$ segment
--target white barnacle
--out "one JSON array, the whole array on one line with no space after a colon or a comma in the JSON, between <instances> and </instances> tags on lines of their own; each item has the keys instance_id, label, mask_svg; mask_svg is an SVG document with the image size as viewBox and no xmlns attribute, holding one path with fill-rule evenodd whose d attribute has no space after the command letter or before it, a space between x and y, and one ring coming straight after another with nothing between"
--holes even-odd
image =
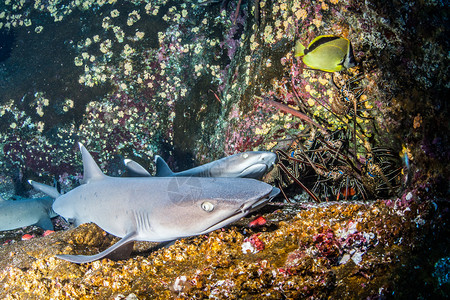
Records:
<instances>
[{"instance_id":1,"label":"white barnacle","mask_svg":"<svg viewBox=\"0 0 450 300\"><path fill-rule=\"evenodd\" d=\"M116 9L114 9L110 14L112 18L118 17L120 14L120 12Z\"/></svg>"}]
</instances>

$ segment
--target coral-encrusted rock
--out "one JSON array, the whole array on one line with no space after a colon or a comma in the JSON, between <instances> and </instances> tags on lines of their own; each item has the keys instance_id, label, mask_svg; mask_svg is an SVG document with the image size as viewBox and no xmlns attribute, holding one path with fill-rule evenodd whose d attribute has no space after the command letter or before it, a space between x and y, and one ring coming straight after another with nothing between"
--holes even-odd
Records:
<instances>
[{"instance_id":1,"label":"coral-encrusted rock","mask_svg":"<svg viewBox=\"0 0 450 300\"><path fill-rule=\"evenodd\" d=\"M0 284L4 287L0 292L2 298L15 297L20 298L41 297L48 298L83 297L127 295L133 293L139 298L154 298L158 299L204 297L212 294L222 297L244 298L249 297L311 297L318 298L337 297L344 294L351 298L364 298L378 294L380 290L388 292L395 290L398 283L391 275L409 265L411 256L416 266L412 250L417 251L417 241L422 241L434 222L429 213L435 207L412 204L406 215L404 206L378 201L371 203L342 203L301 205L307 210L284 214L284 221L272 230L258 233L258 238L265 243L265 250L250 255L242 253L242 244L245 238L256 236L254 232L246 232L250 217L238 223L238 227L215 231L206 236L178 240L174 245L151 252L144 250L134 251L130 259L115 262L107 259L79 265L56 259L53 254L66 253L90 254L103 250L116 239L106 234L93 224L84 225L66 232L57 232L49 236L18 242L0 247ZM280 213L276 210L263 216L270 220Z\"/></svg>"},{"instance_id":2,"label":"coral-encrusted rock","mask_svg":"<svg viewBox=\"0 0 450 300\"><path fill-rule=\"evenodd\" d=\"M111 237L107 235L104 231L94 224L90 223L88 224L83 224L79 226L76 230L69 231L66 239L67 243L74 245L94 247L100 247L106 243L111 243Z\"/></svg>"}]
</instances>

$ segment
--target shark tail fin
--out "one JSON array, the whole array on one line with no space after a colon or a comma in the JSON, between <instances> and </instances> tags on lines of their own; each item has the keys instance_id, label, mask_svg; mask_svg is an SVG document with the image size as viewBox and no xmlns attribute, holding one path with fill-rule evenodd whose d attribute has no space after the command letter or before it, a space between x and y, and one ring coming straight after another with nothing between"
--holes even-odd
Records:
<instances>
[{"instance_id":1,"label":"shark tail fin","mask_svg":"<svg viewBox=\"0 0 450 300\"><path fill-rule=\"evenodd\" d=\"M29 180L29 184L32 185L33 188L46 194L51 197L56 199L57 198L61 195L58 191L57 188L44 184Z\"/></svg>"},{"instance_id":2,"label":"shark tail fin","mask_svg":"<svg viewBox=\"0 0 450 300\"><path fill-rule=\"evenodd\" d=\"M162 157L156 154L155 159L156 168L156 172L155 176L158 177L170 177L174 175L174 174Z\"/></svg>"}]
</instances>

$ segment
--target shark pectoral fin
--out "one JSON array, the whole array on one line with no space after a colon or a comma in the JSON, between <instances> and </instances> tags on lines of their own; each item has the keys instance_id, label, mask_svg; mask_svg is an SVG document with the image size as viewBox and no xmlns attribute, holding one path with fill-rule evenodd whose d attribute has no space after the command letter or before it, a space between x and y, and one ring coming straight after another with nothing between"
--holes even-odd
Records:
<instances>
[{"instance_id":1,"label":"shark pectoral fin","mask_svg":"<svg viewBox=\"0 0 450 300\"><path fill-rule=\"evenodd\" d=\"M151 177L151 175L146 169L136 162L130 159L126 159L125 158L124 163L127 169L132 176L135 177L139 176L140 177Z\"/></svg>"},{"instance_id":2,"label":"shark pectoral fin","mask_svg":"<svg viewBox=\"0 0 450 300\"><path fill-rule=\"evenodd\" d=\"M170 241L162 242L158 245L158 249L161 248L167 248L173 245L174 245L177 240L172 240Z\"/></svg>"},{"instance_id":3,"label":"shark pectoral fin","mask_svg":"<svg viewBox=\"0 0 450 300\"><path fill-rule=\"evenodd\" d=\"M50 218L48 217L44 217L40 219L35 225L40 227L45 230L54 230L54 228L53 223L52 223Z\"/></svg>"},{"instance_id":4,"label":"shark pectoral fin","mask_svg":"<svg viewBox=\"0 0 450 300\"><path fill-rule=\"evenodd\" d=\"M119 260L128 259L130 256L133 249L134 243L134 241L131 241L124 245L123 245L116 249L112 251L112 252L105 256L107 258L115 261Z\"/></svg>"},{"instance_id":5,"label":"shark pectoral fin","mask_svg":"<svg viewBox=\"0 0 450 300\"><path fill-rule=\"evenodd\" d=\"M156 172L155 176L158 177L170 177L174 174L162 157L156 154L155 159L156 168Z\"/></svg>"},{"instance_id":6,"label":"shark pectoral fin","mask_svg":"<svg viewBox=\"0 0 450 300\"><path fill-rule=\"evenodd\" d=\"M118 242L105 250L97 254L93 255L56 255L56 257L67 261L80 264L81 263L86 263L101 259L106 257L110 258L110 255L112 256L111 258L124 258L123 256L128 254L128 258L133 247L133 242L137 236L137 232L132 232L128 234ZM131 242L131 248L129 244L130 244Z\"/></svg>"}]
</instances>

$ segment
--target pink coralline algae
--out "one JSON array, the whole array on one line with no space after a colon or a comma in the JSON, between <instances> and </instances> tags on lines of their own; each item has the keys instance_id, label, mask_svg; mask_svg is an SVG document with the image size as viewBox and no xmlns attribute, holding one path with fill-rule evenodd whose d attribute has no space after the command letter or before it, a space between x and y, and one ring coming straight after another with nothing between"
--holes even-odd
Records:
<instances>
[{"instance_id":1,"label":"pink coralline algae","mask_svg":"<svg viewBox=\"0 0 450 300\"><path fill-rule=\"evenodd\" d=\"M338 257L341 251L339 242L336 238L333 231L329 228L327 229L323 228L317 235L313 236L313 242L315 246L318 250L320 255L332 260Z\"/></svg>"},{"instance_id":2,"label":"pink coralline algae","mask_svg":"<svg viewBox=\"0 0 450 300\"><path fill-rule=\"evenodd\" d=\"M224 146L225 153L229 155L239 152L257 149L260 147L266 147L270 142L266 133L270 130L265 124L265 120L269 119L273 111L273 109L263 101L255 102L253 109L247 113L243 113L235 104L230 113L230 119L226 133L225 140L226 142Z\"/></svg>"},{"instance_id":3,"label":"pink coralline algae","mask_svg":"<svg viewBox=\"0 0 450 300\"><path fill-rule=\"evenodd\" d=\"M264 250L265 246L264 242L259 238L259 233L255 234L252 235L252 236L245 238L241 246L242 248L242 252L245 253L256 253L261 251Z\"/></svg>"}]
</instances>

